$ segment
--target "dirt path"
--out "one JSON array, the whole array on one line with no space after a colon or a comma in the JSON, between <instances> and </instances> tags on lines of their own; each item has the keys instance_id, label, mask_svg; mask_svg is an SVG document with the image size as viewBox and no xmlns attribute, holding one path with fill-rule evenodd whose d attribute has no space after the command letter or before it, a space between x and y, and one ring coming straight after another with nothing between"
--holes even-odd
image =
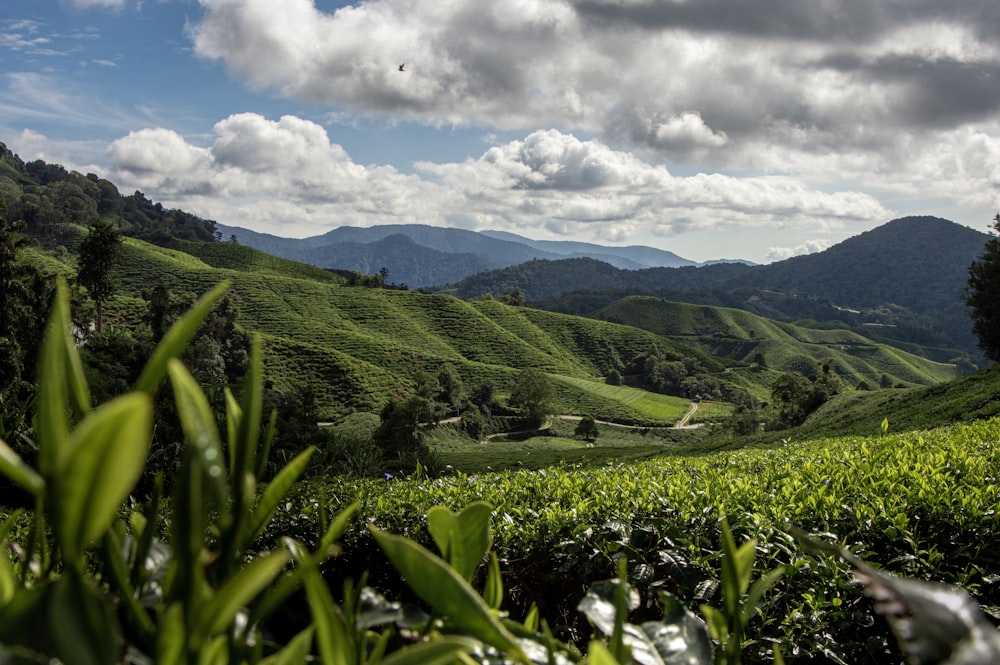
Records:
<instances>
[{"instance_id":1,"label":"dirt path","mask_svg":"<svg viewBox=\"0 0 1000 665\"><path fill-rule=\"evenodd\" d=\"M682 429L687 429L700 427L700 424L689 424L690 420L694 416L698 409L698 403L693 401L692 401L688 410L681 419L674 426L675 428Z\"/></svg>"}]
</instances>

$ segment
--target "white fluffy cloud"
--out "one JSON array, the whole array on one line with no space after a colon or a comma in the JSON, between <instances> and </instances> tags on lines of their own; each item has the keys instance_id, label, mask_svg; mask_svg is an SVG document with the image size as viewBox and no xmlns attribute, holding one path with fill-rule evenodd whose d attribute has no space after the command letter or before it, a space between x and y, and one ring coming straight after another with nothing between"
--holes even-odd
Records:
<instances>
[{"instance_id":1,"label":"white fluffy cloud","mask_svg":"<svg viewBox=\"0 0 1000 665\"><path fill-rule=\"evenodd\" d=\"M767 256L768 261L778 261L793 257L821 252L830 247L832 243L825 239L809 240L795 247L771 247L768 249Z\"/></svg>"},{"instance_id":2,"label":"white fluffy cloud","mask_svg":"<svg viewBox=\"0 0 1000 665\"><path fill-rule=\"evenodd\" d=\"M860 192L819 192L791 178L761 177L737 178L708 173L678 178L664 168L598 142L553 130L537 131L520 140L488 148L479 158L457 163L417 163L418 175L405 175L392 168L358 165L317 123L287 115L276 121L245 112L216 123L212 144L200 148L169 129L150 129L132 133L112 143L106 154L112 166L111 177L127 190L136 187L157 199L227 224L287 235L314 235L340 225L372 225L384 223L423 223L477 229L495 228L514 229L536 236L573 237L614 242L718 228L768 225L811 229L853 222L882 222L890 215L874 198Z\"/></svg>"},{"instance_id":3,"label":"white fluffy cloud","mask_svg":"<svg viewBox=\"0 0 1000 665\"><path fill-rule=\"evenodd\" d=\"M353 162L340 145L332 144L322 126L295 116L285 116L274 122L257 114L245 113L228 117L214 125L215 141L203 148L192 144L171 129L150 129L134 132L113 142L105 153L111 165L110 177L125 189L137 188L163 202L231 225L242 225L279 234L302 236L321 233L336 225L437 221L436 210L429 217L424 205L425 190L435 188L413 176L404 175L390 167L364 167Z\"/></svg>"}]
</instances>

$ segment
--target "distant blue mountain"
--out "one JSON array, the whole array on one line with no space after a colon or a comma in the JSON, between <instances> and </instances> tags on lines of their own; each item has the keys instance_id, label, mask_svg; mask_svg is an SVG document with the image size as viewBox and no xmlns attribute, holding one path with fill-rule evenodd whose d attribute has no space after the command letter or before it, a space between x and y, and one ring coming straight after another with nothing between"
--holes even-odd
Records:
<instances>
[{"instance_id":1,"label":"distant blue mountain","mask_svg":"<svg viewBox=\"0 0 1000 665\"><path fill-rule=\"evenodd\" d=\"M386 225L370 227L339 227L321 235L300 239L286 238L216 223L216 227L225 239L235 236L240 243L274 255L326 268L361 271L370 274L384 267L388 270L390 281L418 288L452 283L479 272L516 265L536 259L592 258L626 271L654 267L672 267L693 266L697 264L668 251L642 246L614 247L574 241L537 241L511 233L498 231L478 232L413 224Z\"/></svg>"}]
</instances>

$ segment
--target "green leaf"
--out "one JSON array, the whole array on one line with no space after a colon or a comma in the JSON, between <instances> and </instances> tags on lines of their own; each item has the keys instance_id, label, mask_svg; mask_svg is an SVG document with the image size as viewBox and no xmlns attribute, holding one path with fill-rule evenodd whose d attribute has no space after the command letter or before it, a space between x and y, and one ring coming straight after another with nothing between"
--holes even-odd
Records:
<instances>
[{"instance_id":1,"label":"green leaf","mask_svg":"<svg viewBox=\"0 0 1000 665\"><path fill-rule=\"evenodd\" d=\"M586 665L620 665L608 649L600 641L592 640L589 646L589 651L587 656L583 663Z\"/></svg>"},{"instance_id":2,"label":"green leaf","mask_svg":"<svg viewBox=\"0 0 1000 665\"><path fill-rule=\"evenodd\" d=\"M316 569L311 566L307 571L304 583L315 629L319 654L323 665L353 665L355 661L352 632L347 625L342 611L335 603L326 585Z\"/></svg>"},{"instance_id":3,"label":"green leaf","mask_svg":"<svg viewBox=\"0 0 1000 665\"><path fill-rule=\"evenodd\" d=\"M184 615L182 604L178 602L170 605L162 612L159 618L156 640L156 655L155 662L159 665L181 665L184 661L186 642L185 638Z\"/></svg>"},{"instance_id":4,"label":"green leaf","mask_svg":"<svg viewBox=\"0 0 1000 665\"><path fill-rule=\"evenodd\" d=\"M201 648L198 655L197 665L227 665L229 658L228 639L226 635L220 635Z\"/></svg>"},{"instance_id":5,"label":"green leaf","mask_svg":"<svg viewBox=\"0 0 1000 665\"><path fill-rule=\"evenodd\" d=\"M45 484L44 479L0 438L0 472L12 481L16 483L33 495L38 496L44 492Z\"/></svg>"},{"instance_id":6,"label":"green leaf","mask_svg":"<svg viewBox=\"0 0 1000 665\"><path fill-rule=\"evenodd\" d=\"M173 388L178 414L188 445L193 448L208 484L211 497L218 506L225 506L228 494L223 452L213 413L207 399L195 380L181 362L172 358L168 363L168 371Z\"/></svg>"},{"instance_id":7,"label":"green leaf","mask_svg":"<svg viewBox=\"0 0 1000 665\"><path fill-rule=\"evenodd\" d=\"M724 614L716 608L702 603L699 609L704 616L711 635L715 640L721 644L725 645L729 638L729 628Z\"/></svg>"},{"instance_id":8,"label":"green leaf","mask_svg":"<svg viewBox=\"0 0 1000 665\"><path fill-rule=\"evenodd\" d=\"M263 388L262 343L259 335L252 338L250 357L245 377L241 406L242 414L238 422L239 426L235 443L236 445L232 475L234 482L238 484L244 475L253 471L259 436L262 410Z\"/></svg>"},{"instance_id":9,"label":"green leaf","mask_svg":"<svg viewBox=\"0 0 1000 665\"><path fill-rule=\"evenodd\" d=\"M296 635L281 649L277 652L261 660L258 665L300 665L307 662L311 652L313 636L315 631L314 627L310 626Z\"/></svg>"},{"instance_id":10,"label":"green leaf","mask_svg":"<svg viewBox=\"0 0 1000 665\"><path fill-rule=\"evenodd\" d=\"M502 576L498 559L495 552L491 552L488 565L488 571L483 595L484 599L489 607L495 610L499 610L503 601L504 592Z\"/></svg>"},{"instance_id":11,"label":"green leaf","mask_svg":"<svg viewBox=\"0 0 1000 665\"><path fill-rule=\"evenodd\" d=\"M50 500L54 510L54 528L66 559L77 562L85 547L103 534L117 513L124 499L132 489L144 466L150 442L152 422L152 400L147 394L131 393L112 400L91 413L72 434L69 446L73 451L49 486Z\"/></svg>"},{"instance_id":12,"label":"green leaf","mask_svg":"<svg viewBox=\"0 0 1000 665\"><path fill-rule=\"evenodd\" d=\"M759 604L764 593L774 585L783 575L786 570L782 567L778 567L770 571L754 582L751 586L741 608L740 615L740 621L744 627L748 624Z\"/></svg>"},{"instance_id":13,"label":"green leaf","mask_svg":"<svg viewBox=\"0 0 1000 665\"><path fill-rule=\"evenodd\" d=\"M370 527L375 538L393 565L414 592L438 612L447 617L456 626L476 638L523 662L527 660L516 639L491 612L489 607L462 576L446 563L418 544L408 539L390 534Z\"/></svg>"},{"instance_id":14,"label":"green leaf","mask_svg":"<svg viewBox=\"0 0 1000 665\"><path fill-rule=\"evenodd\" d=\"M382 665L447 665L454 662L456 657L462 653L467 653L475 649L477 645L473 640L456 636L445 636L437 639L408 646L393 653L382 661Z\"/></svg>"},{"instance_id":15,"label":"green leaf","mask_svg":"<svg viewBox=\"0 0 1000 665\"><path fill-rule=\"evenodd\" d=\"M79 418L90 410L90 400L79 357L74 344L70 326L69 293L65 283L61 279L57 281L57 293L46 329L41 351L39 367L37 374L39 387L35 423L39 446L39 469L43 477L48 477L63 466L71 453L69 437L70 423L69 413L72 409Z\"/></svg>"},{"instance_id":16,"label":"green leaf","mask_svg":"<svg viewBox=\"0 0 1000 665\"><path fill-rule=\"evenodd\" d=\"M490 521L492 514L492 507L486 502L479 501L468 504L458 515L445 506L435 506L427 512L427 522L428 528L443 558L467 581L471 580L473 575L492 545L492 535L490 529Z\"/></svg>"},{"instance_id":17,"label":"green leaf","mask_svg":"<svg viewBox=\"0 0 1000 665\"><path fill-rule=\"evenodd\" d=\"M136 389L150 394L154 393L166 375L168 360L179 357L223 294L229 289L229 281L223 281L199 299L167 332L154 350L149 360L146 364L136 384Z\"/></svg>"},{"instance_id":18,"label":"green leaf","mask_svg":"<svg viewBox=\"0 0 1000 665\"><path fill-rule=\"evenodd\" d=\"M277 430L277 420L278 414L276 409L272 409L264 436L262 448L257 457L256 467L254 473L258 481L264 477L267 463Z\"/></svg>"},{"instance_id":19,"label":"green leaf","mask_svg":"<svg viewBox=\"0 0 1000 665\"><path fill-rule=\"evenodd\" d=\"M351 520L360 507L359 503L355 502L342 509L336 516L324 535L322 537L317 551L325 552L341 537L346 530Z\"/></svg>"},{"instance_id":20,"label":"green leaf","mask_svg":"<svg viewBox=\"0 0 1000 665\"><path fill-rule=\"evenodd\" d=\"M279 551L255 559L241 570L227 580L224 584L207 603L202 606L201 615L198 625L201 630L199 637L208 638L225 630L233 623L237 613L261 593L283 570L289 559L288 553Z\"/></svg>"},{"instance_id":21,"label":"green leaf","mask_svg":"<svg viewBox=\"0 0 1000 665\"><path fill-rule=\"evenodd\" d=\"M122 543L114 529L108 529L104 535L103 544L103 560L109 584L116 589L122 609L121 614L126 622L134 628L144 641L149 641L154 638L156 630L155 626L149 614L139 601L138 596L128 578L126 566L121 554L123 550Z\"/></svg>"},{"instance_id":22,"label":"green leaf","mask_svg":"<svg viewBox=\"0 0 1000 665\"><path fill-rule=\"evenodd\" d=\"M278 506L301 475L305 469L316 448L311 446L298 455L286 465L282 469L267 486L260 499L251 517L249 535L246 542L247 546L259 537L270 522Z\"/></svg>"},{"instance_id":23,"label":"green leaf","mask_svg":"<svg viewBox=\"0 0 1000 665\"><path fill-rule=\"evenodd\" d=\"M68 571L53 584L48 601L48 626L63 661L79 665L103 665L118 662L122 647L120 632L112 613L104 598L86 585L78 573Z\"/></svg>"}]
</instances>

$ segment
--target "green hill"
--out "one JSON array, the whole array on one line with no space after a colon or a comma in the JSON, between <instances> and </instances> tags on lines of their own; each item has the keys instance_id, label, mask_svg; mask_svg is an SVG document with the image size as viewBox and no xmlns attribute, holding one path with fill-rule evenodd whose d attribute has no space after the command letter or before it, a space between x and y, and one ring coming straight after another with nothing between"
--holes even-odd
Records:
<instances>
[{"instance_id":1,"label":"green hill","mask_svg":"<svg viewBox=\"0 0 1000 665\"><path fill-rule=\"evenodd\" d=\"M845 329L815 329L772 320L738 309L679 303L648 296L630 296L622 299L596 312L594 317L644 329L701 350L705 353L731 360L744 365L757 365L781 372L796 371L808 375L815 373L818 361L832 359L832 369L851 385L857 386L863 382L872 387L927 385L947 381L959 376L955 364L940 363L882 344Z\"/></svg>"},{"instance_id":2,"label":"green hill","mask_svg":"<svg viewBox=\"0 0 1000 665\"><path fill-rule=\"evenodd\" d=\"M654 417L656 410L631 407L626 400L609 400L599 395L609 349L626 359L655 346L678 357L695 356L714 369L724 365L699 350L651 332L607 322L509 306L494 300L464 301L452 296L396 290L345 286L343 279L331 273L274 257L234 243L175 242L170 249L127 237L124 244L124 257L114 276L123 288L108 309L109 322L135 320L145 305L141 295L160 283L177 293L201 293L222 280L230 280L244 329L260 333L266 342L268 374L278 391L307 385L316 392L322 417L333 419L355 410L374 411L393 395L407 391L420 370L436 371L449 362L469 387L489 381L502 393L520 369L538 367L554 377L566 413L585 412L610 419L665 424L671 421Z\"/></svg>"}]
</instances>

